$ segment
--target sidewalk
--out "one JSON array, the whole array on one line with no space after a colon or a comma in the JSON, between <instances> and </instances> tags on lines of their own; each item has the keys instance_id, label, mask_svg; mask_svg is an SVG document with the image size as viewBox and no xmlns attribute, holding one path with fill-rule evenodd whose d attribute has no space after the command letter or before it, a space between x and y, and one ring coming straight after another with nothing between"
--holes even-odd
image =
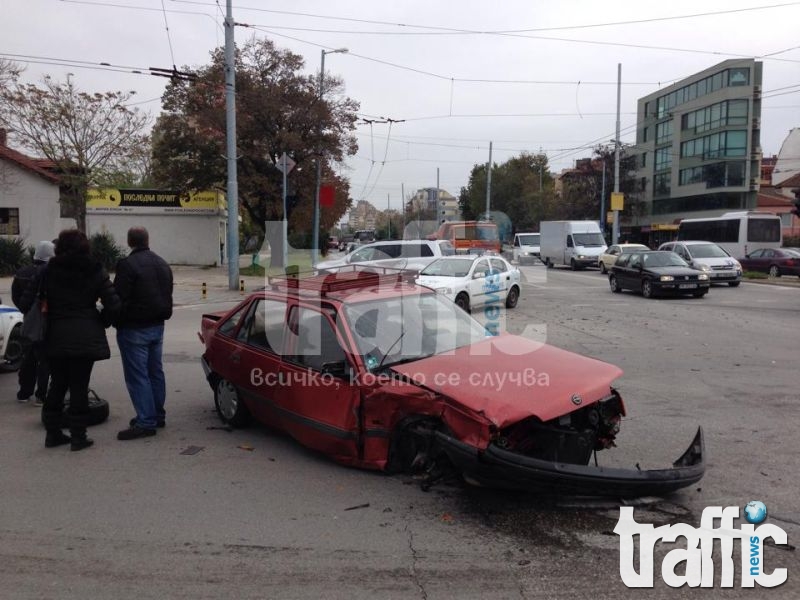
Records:
<instances>
[{"instance_id":1,"label":"sidewalk","mask_svg":"<svg viewBox=\"0 0 800 600\"><path fill-rule=\"evenodd\" d=\"M210 303L239 300L253 291L266 285L265 277L256 277L240 276L239 280L244 280L244 294L240 293L239 289L233 290L228 290L228 266L214 267L172 265L174 280L173 302L175 306ZM0 297L5 304L11 305L11 289L13 277L1 277L0 282ZM240 259L240 269L249 266L252 260L252 255L242 255ZM268 255L260 255L259 264L264 265L269 261ZM206 299L202 299L202 285L205 281L207 292ZM113 272L111 276L113 281Z\"/></svg>"}]
</instances>

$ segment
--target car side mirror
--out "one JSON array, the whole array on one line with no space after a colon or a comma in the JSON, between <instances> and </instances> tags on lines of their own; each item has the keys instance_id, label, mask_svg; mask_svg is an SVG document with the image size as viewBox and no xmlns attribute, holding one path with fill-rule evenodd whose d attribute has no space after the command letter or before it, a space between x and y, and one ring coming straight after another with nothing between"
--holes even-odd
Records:
<instances>
[{"instance_id":1,"label":"car side mirror","mask_svg":"<svg viewBox=\"0 0 800 600\"><path fill-rule=\"evenodd\" d=\"M337 361L327 362L322 365L322 373L328 375L344 379L348 379L350 374L349 366L346 360Z\"/></svg>"}]
</instances>

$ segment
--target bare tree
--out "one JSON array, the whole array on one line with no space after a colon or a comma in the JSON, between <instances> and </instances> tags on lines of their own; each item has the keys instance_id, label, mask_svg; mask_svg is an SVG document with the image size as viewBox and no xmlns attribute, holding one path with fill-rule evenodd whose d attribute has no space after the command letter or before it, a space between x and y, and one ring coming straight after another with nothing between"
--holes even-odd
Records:
<instances>
[{"instance_id":1,"label":"bare tree","mask_svg":"<svg viewBox=\"0 0 800 600\"><path fill-rule=\"evenodd\" d=\"M135 92L116 91L100 93L89 93L79 90L69 75L63 83L46 76L40 85L19 83L16 76L12 76L13 83L0 89L0 119L7 123L15 140L23 147L54 162L62 181L62 216L75 218L80 229L85 231L85 200L88 187L110 179L115 174L126 171L128 160L148 144L144 130L150 117L136 109L125 106Z\"/></svg>"}]
</instances>

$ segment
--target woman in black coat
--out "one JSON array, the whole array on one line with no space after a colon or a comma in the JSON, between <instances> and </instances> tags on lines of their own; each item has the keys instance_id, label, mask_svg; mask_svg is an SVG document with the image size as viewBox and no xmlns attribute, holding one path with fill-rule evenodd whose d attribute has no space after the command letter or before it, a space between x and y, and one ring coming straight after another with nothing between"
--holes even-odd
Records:
<instances>
[{"instance_id":1,"label":"woman in black coat","mask_svg":"<svg viewBox=\"0 0 800 600\"><path fill-rule=\"evenodd\" d=\"M108 275L99 262L91 258L89 242L84 234L78 230L63 230L56 241L55 255L42 272L43 279L33 282L27 289L20 306L25 312L35 302L41 280L47 308L47 327L44 349L50 364L51 386L45 399L42 416L47 432L45 447L54 447L69 443L73 452L92 446L93 441L87 438L86 431L88 416L88 392L91 373L95 361L110 358L110 351L106 336L105 329L119 312L121 304ZM71 437L61 431L65 395L68 389L70 393L68 420ZM97 308L98 297L103 305L103 314Z\"/></svg>"}]
</instances>

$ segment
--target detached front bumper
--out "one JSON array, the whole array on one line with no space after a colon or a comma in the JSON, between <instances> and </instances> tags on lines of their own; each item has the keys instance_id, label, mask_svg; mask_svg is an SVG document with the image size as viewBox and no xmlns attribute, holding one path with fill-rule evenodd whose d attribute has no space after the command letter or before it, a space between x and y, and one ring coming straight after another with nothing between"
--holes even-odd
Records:
<instances>
[{"instance_id":1,"label":"detached front bumper","mask_svg":"<svg viewBox=\"0 0 800 600\"><path fill-rule=\"evenodd\" d=\"M468 481L487 487L521 490L542 494L560 494L613 497L633 497L653 495L665 495L695 483L703 477L705 470L705 452L702 428L699 428L690 446L670 469L649 470L602 467L553 462L532 458L502 449L492 444L483 452L440 432L436 433L437 440L454 465L459 469Z\"/></svg>"}]
</instances>

